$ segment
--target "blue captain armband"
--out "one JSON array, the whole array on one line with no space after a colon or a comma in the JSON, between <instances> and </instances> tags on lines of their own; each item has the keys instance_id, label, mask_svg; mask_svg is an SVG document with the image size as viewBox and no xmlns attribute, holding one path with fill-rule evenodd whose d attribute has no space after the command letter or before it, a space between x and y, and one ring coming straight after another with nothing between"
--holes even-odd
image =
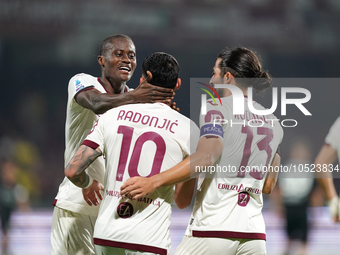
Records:
<instances>
[{"instance_id":1,"label":"blue captain armband","mask_svg":"<svg viewBox=\"0 0 340 255\"><path fill-rule=\"evenodd\" d=\"M223 129L221 125L217 124L206 124L202 126L200 130L200 137L207 136L215 136L223 138Z\"/></svg>"}]
</instances>

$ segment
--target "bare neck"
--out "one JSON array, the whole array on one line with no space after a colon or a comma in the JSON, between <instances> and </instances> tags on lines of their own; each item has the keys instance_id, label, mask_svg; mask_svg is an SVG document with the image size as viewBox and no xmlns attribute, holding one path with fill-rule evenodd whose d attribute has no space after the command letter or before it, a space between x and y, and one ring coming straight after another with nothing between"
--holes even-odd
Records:
<instances>
[{"instance_id":1,"label":"bare neck","mask_svg":"<svg viewBox=\"0 0 340 255\"><path fill-rule=\"evenodd\" d=\"M120 94L124 92L124 89L126 85L126 82L122 82L121 80L117 80L111 79L113 78L108 79L104 76L102 75L101 79L100 77L100 82L107 92L115 94Z\"/></svg>"}]
</instances>

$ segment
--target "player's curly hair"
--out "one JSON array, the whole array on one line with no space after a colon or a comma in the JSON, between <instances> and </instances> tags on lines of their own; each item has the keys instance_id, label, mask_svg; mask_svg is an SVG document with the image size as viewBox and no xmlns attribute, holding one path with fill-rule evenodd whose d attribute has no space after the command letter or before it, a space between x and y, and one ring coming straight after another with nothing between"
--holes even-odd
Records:
<instances>
[{"instance_id":1,"label":"player's curly hair","mask_svg":"<svg viewBox=\"0 0 340 255\"><path fill-rule=\"evenodd\" d=\"M142 64L142 74L147 78L147 71L150 71L152 74L152 80L148 82L154 85L167 88L175 88L179 75L179 65L176 59L171 55L167 53L161 52L156 52L151 54L146 57Z\"/></svg>"},{"instance_id":2,"label":"player's curly hair","mask_svg":"<svg viewBox=\"0 0 340 255\"><path fill-rule=\"evenodd\" d=\"M258 57L254 52L244 47L237 47L232 49L228 48L224 49L217 57L222 59L219 65L221 72L221 78L229 71L235 78L236 82L238 86L247 87L253 87L258 94L263 92L272 85L272 80L268 72L268 71L262 69L262 66Z\"/></svg>"}]
</instances>

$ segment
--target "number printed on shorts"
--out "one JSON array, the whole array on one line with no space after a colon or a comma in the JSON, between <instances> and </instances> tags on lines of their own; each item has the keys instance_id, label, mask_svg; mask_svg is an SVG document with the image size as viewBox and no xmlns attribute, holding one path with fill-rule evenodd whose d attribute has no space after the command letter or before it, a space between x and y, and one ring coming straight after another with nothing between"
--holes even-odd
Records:
<instances>
[{"instance_id":1,"label":"number printed on shorts","mask_svg":"<svg viewBox=\"0 0 340 255\"><path fill-rule=\"evenodd\" d=\"M138 169L139 162L142 149L145 142L150 141L154 142L156 146L156 150L155 154L154 159L150 173L146 178L160 173L161 168L165 153L166 149L166 145L164 139L158 133L154 132L145 132L138 137L133 147L132 153L130 158L128 158L129 152L130 152L131 144L134 128L122 125L119 125L117 133L123 135L122 143L117 172L116 179L118 181L123 181L124 172L128 164L128 171L130 177L139 176Z\"/></svg>"},{"instance_id":2,"label":"number printed on shorts","mask_svg":"<svg viewBox=\"0 0 340 255\"><path fill-rule=\"evenodd\" d=\"M241 177L241 178L245 177L246 172L245 170L248 165L249 161L249 158L251 154L251 147L254 135L253 133L253 129L251 127L247 126L243 126L241 132L247 135L245 144L243 152L243 156L241 161L240 168L239 166L237 177ZM269 144L272 141L273 137L273 130L269 128L263 127L258 127L256 128L258 136L259 135L264 135L265 137L257 143L257 146L260 151L265 151L267 154L267 158L265 164L267 167L272 154L272 150ZM260 180L264 178L265 174L264 172L255 170L251 170L249 174L254 178Z\"/></svg>"}]
</instances>

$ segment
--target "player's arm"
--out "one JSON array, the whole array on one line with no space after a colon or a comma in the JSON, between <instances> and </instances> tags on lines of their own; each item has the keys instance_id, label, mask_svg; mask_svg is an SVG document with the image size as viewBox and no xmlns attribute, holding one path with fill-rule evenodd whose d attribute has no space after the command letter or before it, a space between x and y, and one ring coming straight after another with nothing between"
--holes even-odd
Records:
<instances>
[{"instance_id":1,"label":"player's arm","mask_svg":"<svg viewBox=\"0 0 340 255\"><path fill-rule=\"evenodd\" d=\"M197 147L197 151L172 168L159 174L153 176L149 178L135 177L128 179L121 187L121 195L129 194L135 199L145 196L155 191L158 187L171 185L188 180L197 176L201 172L194 166L210 166L214 164L221 154L223 147L223 139L220 137L211 136L209 137L205 136L200 138ZM182 198L188 195L185 191L187 187L183 186L186 188L177 190L177 198Z\"/></svg>"},{"instance_id":2,"label":"player's arm","mask_svg":"<svg viewBox=\"0 0 340 255\"><path fill-rule=\"evenodd\" d=\"M140 103L153 103L156 101L162 100L166 103L170 103L170 102L174 95L173 89L165 88L157 86L152 85L148 83L144 83L139 85L136 89L126 93L116 94L102 93L96 89L89 89L81 91L75 95L75 99L79 105L92 111L97 114L101 114L112 108L114 108L122 105Z\"/></svg>"},{"instance_id":3,"label":"player's arm","mask_svg":"<svg viewBox=\"0 0 340 255\"><path fill-rule=\"evenodd\" d=\"M334 162L336 160L337 156L337 151L329 145L325 144L321 149L315 160L315 165L317 170L316 173L317 180L327 200L331 200L333 198L337 195L336 192L333 181L331 172L328 171L328 166ZM322 166L326 166L325 165L327 166L327 171L322 171Z\"/></svg>"},{"instance_id":4,"label":"player's arm","mask_svg":"<svg viewBox=\"0 0 340 255\"><path fill-rule=\"evenodd\" d=\"M191 204L191 201L193 196L194 190L196 183L196 178L194 178L186 181L185 182L177 183L175 189L174 200L176 204L179 209L183 209L187 207Z\"/></svg>"},{"instance_id":5,"label":"player's arm","mask_svg":"<svg viewBox=\"0 0 340 255\"><path fill-rule=\"evenodd\" d=\"M319 184L328 202L328 207L329 205L331 215L334 221L339 221L339 199L336 192L331 172L328 169L329 165L333 164L337 157L337 150L331 146L325 143L321 149L315 160L316 172L316 177ZM323 171L323 166L327 166L327 171Z\"/></svg>"},{"instance_id":6,"label":"player's arm","mask_svg":"<svg viewBox=\"0 0 340 255\"><path fill-rule=\"evenodd\" d=\"M84 171L95 159L99 157L102 153L99 147L95 150L85 145L81 145L66 167L64 171L65 175L72 183L81 188L83 193L84 199L90 206L99 204L97 197L97 195L100 200L104 199L99 191L104 189L103 185L96 180L94 180Z\"/></svg>"},{"instance_id":7,"label":"player's arm","mask_svg":"<svg viewBox=\"0 0 340 255\"><path fill-rule=\"evenodd\" d=\"M272 159L271 167L268 173L263 186L262 193L266 194L270 194L273 190L276 184L278 176L278 171L275 171L275 166L276 168L280 166L281 157L280 156L278 153L275 153L273 160Z\"/></svg>"},{"instance_id":8,"label":"player's arm","mask_svg":"<svg viewBox=\"0 0 340 255\"><path fill-rule=\"evenodd\" d=\"M75 185L81 188L85 188L86 187L90 184L91 178L84 170L97 158L102 154L101 149L100 151L99 147L95 150L85 145L81 145L70 161L66 167L64 171L66 177Z\"/></svg>"}]
</instances>

